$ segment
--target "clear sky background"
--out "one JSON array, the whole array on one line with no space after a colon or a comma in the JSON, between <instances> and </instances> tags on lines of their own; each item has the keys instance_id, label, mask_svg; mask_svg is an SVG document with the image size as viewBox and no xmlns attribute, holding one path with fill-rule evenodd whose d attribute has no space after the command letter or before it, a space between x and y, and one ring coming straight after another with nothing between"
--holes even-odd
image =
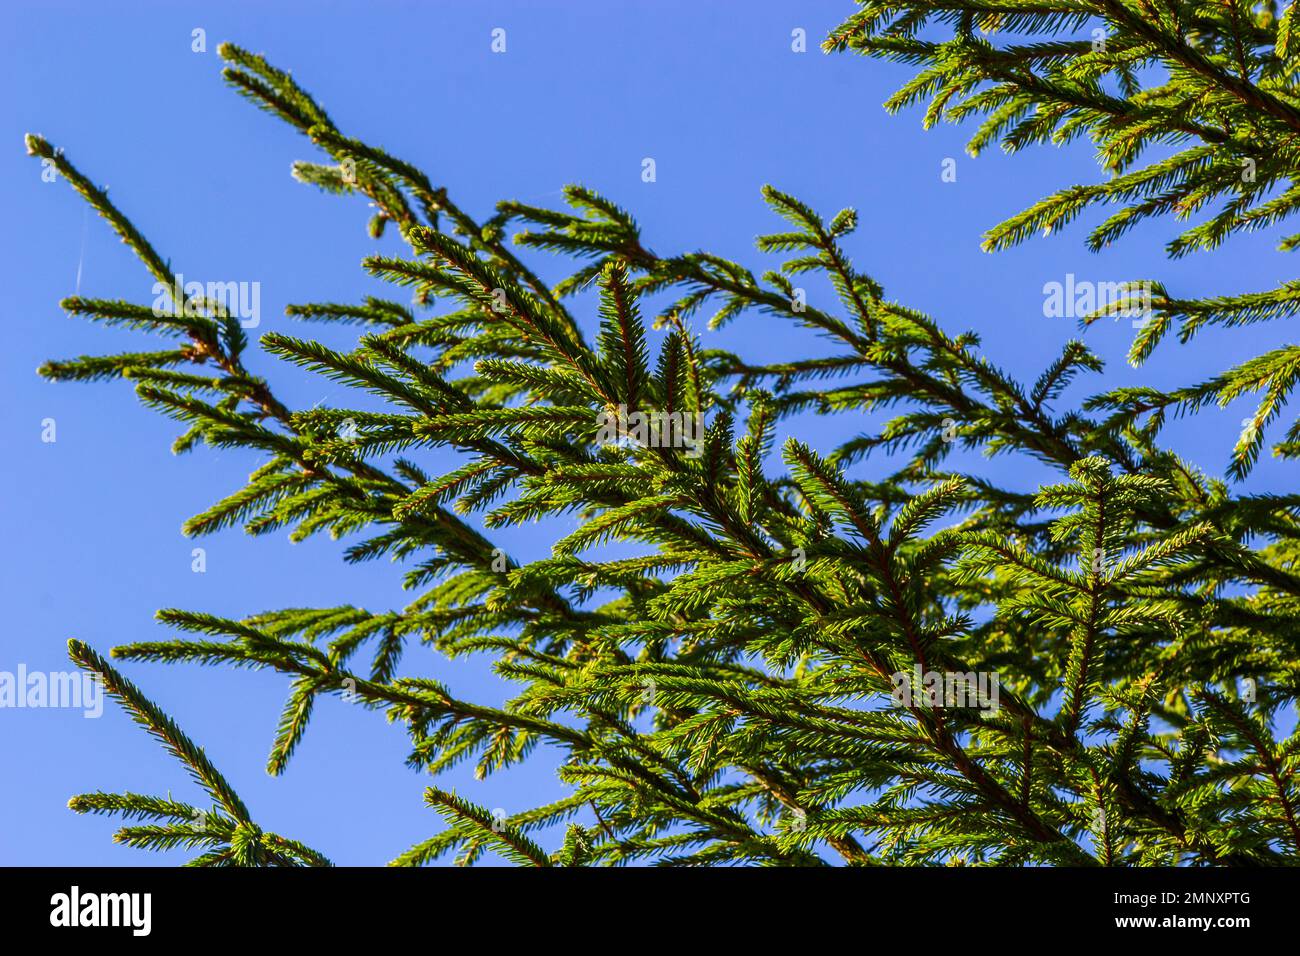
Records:
<instances>
[{"instance_id":1,"label":"clear sky background","mask_svg":"<svg viewBox=\"0 0 1300 956\"><path fill-rule=\"evenodd\" d=\"M291 71L346 132L420 165L470 213L485 219L499 198L558 205L563 184L582 181L634 211L655 251L707 250L768 269L752 238L780 227L758 194L769 181L828 214L855 205L862 224L848 247L891 297L939 317L949 330L978 329L989 357L1031 381L1078 330L1072 320L1043 318L1043 283L1161 278L1175 295L1190 297L1270 288L1295 274L1268 232L1177 263L1162 257L1174 223L1147 224L1101 255L1084 250L1085 223L1004 254L980 253L981 231L1053 189L1098 177L1088 145L970 159L963 151L970 129L921 130L917 110L890 118L879 105L908 75L902 68L817 50L821 37L853 9L850 0L569 2L70 3L9 1L0 10L0 221L0 313L6 346L0 352L0 584L7 625L0 634L0 670L69 670L64 642L74 636L99 649L170 634L152 615L169 605L235 616L286 606L402 607L401 569L385 562L346 567L338 541L248 537L237 529L194 542L180 535L181 522L241 485L258 460L236 452L169 453L178 425L140 406L126 384L48 384L34 374L42 360L150 346L148 336L94 327L63 315L56 303L79 288L82 295L152 302L152 278L64 182L47 183L21 143L24 131L41 132L111 196L178 271L190 278L261 282L263 330L312 331L282 316L286 302L353 301L386 291L358 267L363 255L404 247L367 238L365 203L326 196L289 178L291 160L321 158L308 142L222 84L216 46L229 38ZM197 741L240 791L259 824L308 843L342 864L382 864L443 826L420 797L429 779L405 767L406 733L377 714L326 698L286 775L274 780L263 769L288 682L276 673L133 664L123 669ZM0 864L161 864L187 859L112 845L113 821L70 813L69 796L98 789L199 797L182 768L110 702L98 721L64 710L0 710ZM1189 347L1167 344L1139 371L1123 362L1133 329L1123 321L1097 324L1084 338L1109 363L1065 398L1130 384L1170 385L1197 381L1282 340L1280 327L1204 333ZM474 802L516 813L559 794L545 754L527 767L478 783L465 768L440 779ZM752 314L704 340L767 361L823 348L804 331ZM1248 402L1172 427L1175 448L1220 475ZM447 663L415 648L407 660L472 698L497 703L504 690L480 662ZM339 388L258 355L252 363L292 408L343 400ZM822 451L870 423L845 417L797 426ZM501 538L506 548L525 557L546 553L554 529L531 527ZM986 473L1028 489L1043 473L1010 457L987 464ZM1249 487L1295 490L1294 467L1264 459ZM207 548L207 573L190 571L194 546ZM507 30L507 53L491 53L491 30ZM807 30L809 52L791 52L793 29ZM207 53L191 52L192 29L206 29ZM656 159L657 183L640 181L644 157ZM957 182L941 182L941 163L956 158ZM44 418L57 421L57 442L40 441ZM534 256L549 278L563 266Z\"/></svg>"}]
</instances>

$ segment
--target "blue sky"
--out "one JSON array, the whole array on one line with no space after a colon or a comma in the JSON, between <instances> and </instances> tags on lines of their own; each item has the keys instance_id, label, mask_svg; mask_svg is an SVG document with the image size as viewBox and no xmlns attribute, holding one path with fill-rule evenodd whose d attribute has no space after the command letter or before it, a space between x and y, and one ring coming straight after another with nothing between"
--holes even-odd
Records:
<instances>
[{"instance_id":1,"label":"blue sky","mask_svg":"<svg viewBox=\"0 0 1300 956\"><path fill-rule=\"evenodd\" d=\"M963 151L970 129L921 130L918 111L890 118L880 105L907 75L900 67L817 51L818 40L853 8L849 0L446 3L48 3L3 4L0 121L4 350L0 351L0 439L3 443L0 578L9 623L0 637L0 670L68 670L64 642L74 635L98 648L168 635L153 612L169 605L237 616L278 607L353 603L376 611L404 605L400 569L383 562L345 567L339 542L251 538L236 530L195 542L180 535L181 522L239 486L258 461L238 452L169 453L178 426L141 407L125 384L48 384L34 374L42 360L145 346L145 336L95 327L63 315L56 303L73 292L150 303L152 278L63 182L47 183L21 146L24 131L41 132L110 195L176 268L188 276L261 282L262 330L307 331L282 315L286 302L355 301L384 289L357 266L365 254L401 251L394 239L369 240L364 203L326 196L289 178L292 160L319 158L308 142L238 97L220 81L216 44L228 39L265 54L314 93L343 130L421 166L469 212L485 219L499 198L558 205L565 183L584 182L633 211L656 251L704 249L768 269L752 238L780 226L758 195L769 181L828 214L855 205L862 225L848 247L891 297L939 317L949 330L978 329L991 359L1030 380L1078 331L1072 320L1043 317L1043 284L1073 275L1093 282L1155 277L1184 297L1270 288L1291 275L1269 232L1175 263L1160 252L1175 224L1149 223L1103 254L1088 254L1082 242L1088 223L997 256L979 251L980 232L1055 188L1098 176L1087 146L970 159ZM197 740L236 786L262 825L309 843L342 864L382 864L442 825L420 798L428 779L404 767L407 737L376 714L327 699L285 777L270 779L263 770L286 685L277 674L131 664L125 670ZM0 710L0 864L159 864L183 860L112 845L113 821L72 815L67 797L96 789L198 796L181 768L110 703L98 721L67 710ZM1085 339L1109 364L1066 397L1137 383L1161 386L1196 381L1279 342L1277 328L1205 333L1190 347L1163 346L1142 370L1123 363L1132 328L1116 321L1095 326ZM463 771L442 778L474 802L516 813L559 793L546 759L482 783ZM704 340L767 361L820 348L804 331L750 315ZM1246 403L1171 428L1176 448L1214 473L1221 473ZM293 408L342 398L331 384L259 355L253 364ZM425 658L418 666L473 698L495 702L503 691L481 664ZM842 419L800 424L801 436L823 451L864 424ZM523 556L545 554L554 529L532 527L502 539ZM1265 457L1250 487L1294 489L1294 471ZM1040 474L1022 461L1000 458L986 472L1028 488ZM207 573L191 572L192 547L207 548ZM491 53L491 30L506 29L507 53ZM807 30L809 52L791 52L793 29ZM559 278L563 263L534 257L547 277ZM643 158L655 158L657 182L641 182ZM940 180L945 158L957 159L957 182ZM206 30L207 53L191 51L193 29ZM45 418L56 420L57 442L41 442Z\"/></svg>"}]
</instances>

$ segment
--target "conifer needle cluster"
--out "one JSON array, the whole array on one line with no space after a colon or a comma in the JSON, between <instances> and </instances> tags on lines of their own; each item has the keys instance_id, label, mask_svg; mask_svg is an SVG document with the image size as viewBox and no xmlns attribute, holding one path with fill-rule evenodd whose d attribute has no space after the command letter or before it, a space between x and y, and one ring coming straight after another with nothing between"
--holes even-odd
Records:
<instances>
[{"instance_id":1,"label":"conifer needle cluster","mask_svg":"<svg viewBox=\"0 0 1300 956\"><path fill-rule=\"evenodd\" d=\"M1300 687L1299 495L1242 493L1239 486L1300 370L1294 345L1183 391L1126 390L1062 408L1064 389L1103 368L1083 342L1070 341L1034 381L1020 382L980 351L979 340L894 300L844 252L859 219L851 208L828 218L774 187L763 190L777 230L757 240L773 267L761 275L719 254L656 252L630 213L587 187L569 186L563 209L507 202L479 221L415 165L349 136L286 71L227 43L225 79L237 92L308 137L323 157L295 165L296 179L373 206L372 235L395 228L410 251L361 263L392 292L356 303L291 304L292 319L357 327L351 350L274 330L257 343L266 354L379 399L383 410L289 407L245 362L252 343L230 313L208 300L165 314L131 301L68 298L66 312L148 334L146 350L49 362L40 373L56 381L129 380L144 404L178 422L177 453L203 446L257 450L263 462L242 485L183 526L192 537L228 530L344 538L346 561L400 560L407 598L377 613L352 606L263 608L238 621L197 610L160 610L176 637L114 647L115 660L264 668L283 674L287 700L266 761L272 775L285 771L322 696L344 695L407 729L410 765L432 775L471 762L479 777L508 770L543 748L558 755L566 797L504 817L434 783L425 800L446 822L392 863L474 862L491 853L523 865L730 864L1262 865L1300 861L1300 737L1278 731ZM1098 202L1122 207L1089 240L1102 246L1145 217L1222 206L1169 247L1178 256L1286 217L1299 199L1290 7L1280 20L1242 4L990 0L867 2L827 43L914 64L921 70L890 105L930 99L928 119L984 117L971 149L1093 137L1112 179L1059 193L988 233L991 249L1061 226ZM180 728L89 647L73 641L69 653L190 770L211 808L133 793L76 796L72 809L127 818L117 840L144 848L194 847L197 865L325 865L321 853L259 828L237 795ZM1165 416L1260 391L1259 429L1238 447L1226 478L1211 477L1160 441ZM1144 358L1167 331L1288 317L1298 292L1291 287L1194 303L1163 294L1133 353ZM709 345L709 330L761 315L802 328L821 356L764 363ZM28 151L49 161L169 288L174 268L62 151L31 135ZM437 680L402 676L406 660L483 655L515 689L505 702L466 700ZM601 440L601 426L638 413L703 421L699 444ZM997 485L962 451L1027 456L1054 471L1055 481L1030 493ZM955 706L946 689L897 693L909 674L997 677L996 707ZM578 521L538 560L505 553L492 536L502 528L563 517ZM844 422L844 440L829 449L774 438L782 421L812 412ZM546 253L573 262L568 278L548 286L527 263ZM812 273L830 282L835 301L804 302L798 284ZM889 463L888 478L869 481L851 475L868 455ZM858 431L865 412L894 413L880 431ZM1143 164L1147 148L1172 142L1180 150ZM1069 38L1096 21L1106 42ZM1295 425L1277 452L1296 449Z\"/></svg>"}]
</instances>

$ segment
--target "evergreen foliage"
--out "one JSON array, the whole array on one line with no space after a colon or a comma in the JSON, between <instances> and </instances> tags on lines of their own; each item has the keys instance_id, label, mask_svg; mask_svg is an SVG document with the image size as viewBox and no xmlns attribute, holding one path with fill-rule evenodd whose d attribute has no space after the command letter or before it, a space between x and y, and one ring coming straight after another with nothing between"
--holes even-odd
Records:
<instances>
[{"instance_id":1,"label":"evergreen foliage","mask_svg":"<svg viewBox=\"0 0 1300 956\"><path fill-rule=\"evenodd\" d=\"M1042 3L1037 0L857 0L861 9L834 30L823 45L826 50L850 50L922 67L885 105L893 111L928 100L924 122L979 120L967 150L974 156L997 142L1010 154L1037 144L1061 145L1088 136L1107 180L1066 187L994 227L983 237L986 250L999 250L1062 228L1096 205L1115 209L1086 238L1092 251L1108 246L1147 219L1170 216L1181 222L1213 211L1169 241L1166 252L1175 258L1218 247L1233 236L1282 224L1300 210L1300 100L1294 82L1300 47L1293 34L1297 8L1291 2L1279 18L1276 0L1071 0ZM1210 402L1224 405L1244 394L1260 394L1257 410L1243 428L1230 468L1235 478L1247 476L1264 446L1267 427L1281 415L1300 374L1300 351L1288 344L1194 386L1164 394L1149 389L1123 389L1095 397L1090 406L1157 432L1170 414L1192 412ZM1292 318L1300 301L1300 284L1290 279L1274 289L1195 299L1179 298L1157 281L1135 276L1150 283L1152 315L1132 344L1129 360L1138 365L1175 329L1184 344L1207 326L1240 327ZM1300 418L1295 418L1272 449L1279 458L1300 457ZM1300 234L1281 239L1279 251L1293 251L1300 243ZM1131 307L1132 296L1090 318Z\"/></svg>"},{"instance_id":2,"label":"evergreen foliage","mask_svg":"<svg viewBox=\"0 0 1300 956\"><path fill-rule=\"evenodd\" d=\"M266 353L382 399L384 411L288 408L244 362L249 344L238 322L210 301L165 317L132 302L66 299L67 312L166 338L156 351L48 362L41 373L55 380L131 379L143 403L182 423L178 453L202 445L256 449L265 459L245 485L184 524L194 537L227 529L347 537L346 560L403 559L409 603L378 614L351 606L266 610L239 621L176 608L158 612L178 637L115 647L115 659L271 668L287 677L288 695L266 768L282 773L305 734L318 696L347 694L410 732L410 764L434 774L472 760L479 776L507 770L543 747L559 753L567 797L505 818L433 785L425 797L447 826L392 862L477 861L490 851L522 865L713 864L1279 864L1300 860L1300 736L1278 733L1299 686L1298 495L1244 494L1159 444L1163 416L1250 389L1266 392L1261 424L1279 413L1299 364L1294 347L1187 392L1100 395L1076 410L1055 409L1066 386L1103 364L1082 342L1070 342L1034 383L1021 383L980 354L978 340L890 299L843 251L858 219L850 208L828 219L773 187L763 197L784 224L758 246L787 260L762 276L713 253L654 253L631 214L587 188L569 186L564 210L506 202L480 223L415 166L348 136L294 80L259 56L225 44L226 79L238 92L306 135L330 161L296 165L298 180L373 204L372 235L396 227L411 253L367 258L364 269L396 287L392 299L290 305L294 319L357 326L351 351L272 331L260 339ZM1199 136L1192 152L1053 199L989 234L995 248L1064 222L1092 201L1129 203L1098 236L1106 242L1140 217L1224 199L1231 214L1174 246L1186 252L1290 212L1286 205L1256 206L1228 180L1251 149L1265 185L1287 177L1289 11L1280 26L1220 5L1068 4L956 1L866 5L828 42L923 65L896 103L934 95L931 115L987 114L975 146L1001 135L1012 146L1091 133L1118 172L1146 145ZM191 769L218 808L205 816L172 800L131 794L75 797L72 808L161 821L119 833L132 846L204 846L195 864L326 863L315 851L258 830L240 800L172 722L91 650L75 642L70 653ZM707 344L692 322L714 328L756 312L792 322L834 345L834 355L759 365ZM464 700L437 681L401 676L405 655L486 655L517 691L503 705ZM889 424L820 453L797 439L774 448L778 423L798 414L852 414L894 408ZM60 150L32 135L28 150L52 162L164 284L173 269ZM1035 494L1007 489L949 460L957 449L1029 456L1059 475ZM897 674L997 675L998 707L963 707L918 693L899 701ZM1160 329L1288 315L1283 289L1255 302L1161 303ZM521 562L492 543L494 530L561 515L580 519L544 559ZM643 413L705 422L698 442L604 441L601 430ZM1094 15L1110 24L1108 53L1060 40L995 49L976 27L1031 34L1081 26ZM573 274L551 288L525 263L530 249L572 258ZM802 302L794 283L809 272L827 278L839 299L833 308ZM892 463L888 479L855 480L849 469L873 453ZM597 296L599 331L590 342L573 312ZM954 26L947 44L916 38L930 21ZM1166 84L1140 87L1155 63L1170 70Z\"/></svg>"}]
</instances>

